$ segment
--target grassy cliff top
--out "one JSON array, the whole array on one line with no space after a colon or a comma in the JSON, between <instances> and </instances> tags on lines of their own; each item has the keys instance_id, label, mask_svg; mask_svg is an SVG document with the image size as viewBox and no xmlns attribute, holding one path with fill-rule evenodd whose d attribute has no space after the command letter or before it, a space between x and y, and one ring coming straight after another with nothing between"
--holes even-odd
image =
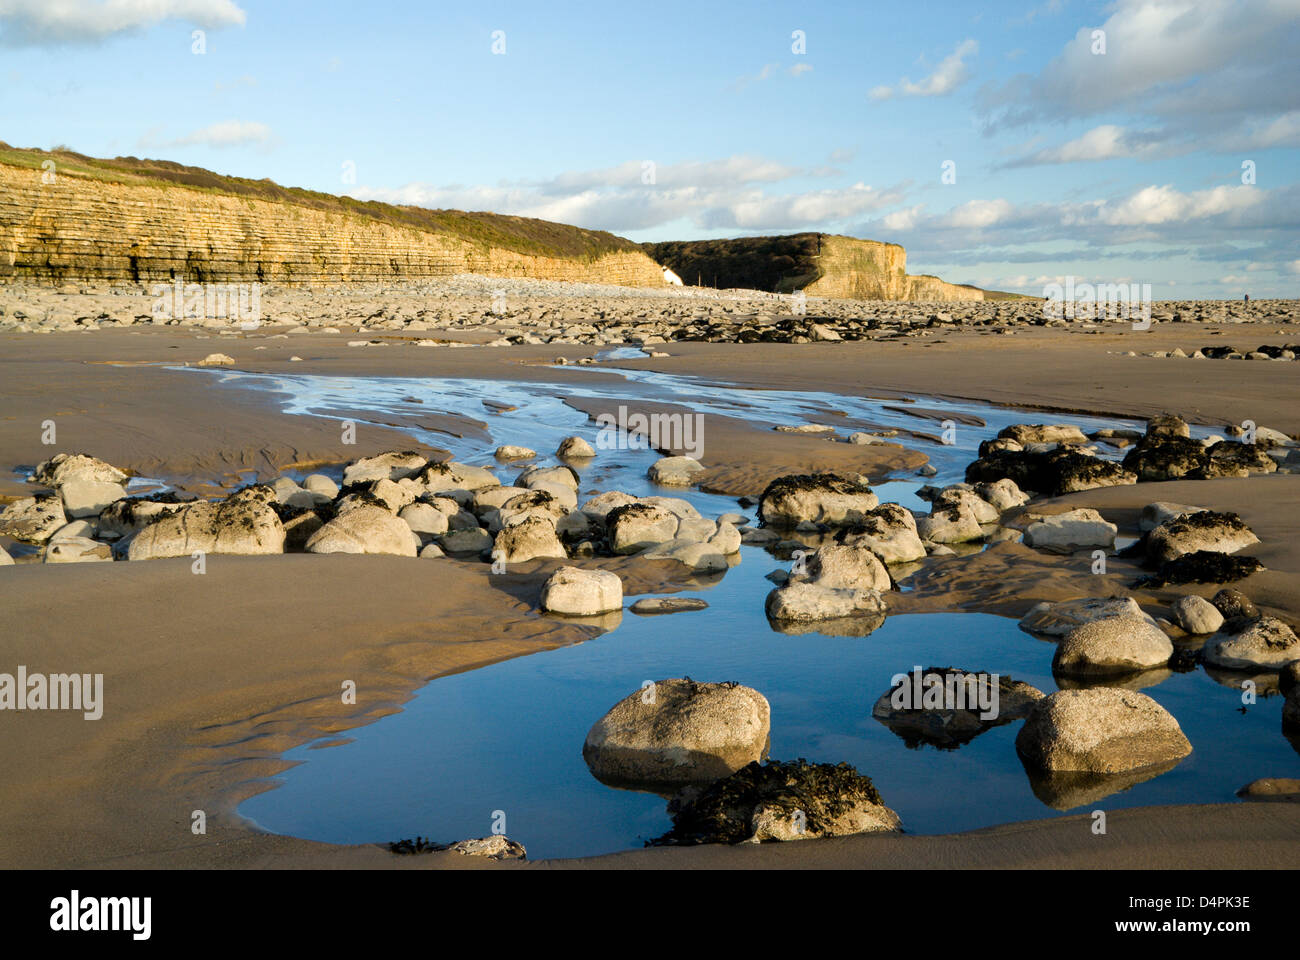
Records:
<instances>
[{"instance_id":1,"label":"grassy cliff top","mask_svg":"<svg viewBox=\"0 0 1300 960\"><path fill-rule=\"evenodd\" d=\"M268 179L255 180L218 174L208 170L167 161L126 157L109 159L93 158L60 147L50 151L16 148L0 141L0 163L39 171L46 160L54 160L57 173L104 182L195 190L307 207L331 214L347 214L364 217L389 225L448 235L457 239L528 255L591 260L607 254L642 252L637 244L611 233L529 218L490 213L432 209L361 200L293 187L284 187Z\"/></svg>"}]
</instances>

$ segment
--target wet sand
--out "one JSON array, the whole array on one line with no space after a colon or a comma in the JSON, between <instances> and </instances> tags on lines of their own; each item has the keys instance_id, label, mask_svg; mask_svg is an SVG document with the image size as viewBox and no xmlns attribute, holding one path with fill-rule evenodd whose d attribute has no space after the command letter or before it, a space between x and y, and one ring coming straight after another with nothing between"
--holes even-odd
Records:
<instances>
[{"instance_id":1,"label":"wet sand","mask_svg":"<svg viewBox=\"0 0 1300 960\"><path fill-rule=\"evenodd\" d=\"M209 557L207 574L194 575L187 560L62 566L19 565L0 572L0 653L4 669L104 672L107 707L99 722L54 713L6 715L0 759L8 773L0 795L0 866L353 867L483 866L459 856L396 857L377 847L336 847L256 832L233 812L237 803L282 768L285 749L391 714L429 678L582 639L591 628L540 618L532 613L544 563L491 583L484 568L383 557ZM270 471L419 446L398 427L362 431L355 446L343 445L335 422L281 415L262 393L218 386L209 375L100 362L193 362L220 350L249 371L365 375L489 377L564 383L604 374L549 366L556 346L468 349L346 346L349 334L198 339L192 331L105 331L63 335L0 334L0 467L31 466L57 451L86 451L146 477L234 482L240 470ZM1247 419L1291 433L1300 432L1300 409L1292 364L1108 356L1139 336L1169 339L1162 347L1200 345L1209 332L1175 324L1167 329L1088 336L1050 329L997 338L964 332L932 342L733 346L670 344L671 357L632 365L749 384L876 395L927 394L1132 416L1168 410L1210 424ZM1144 809L1112 812L1110 836L1096 839L1080 817L1018 824L951 837L864 837L749 848L651 850L528 867L980 866L1293 867L1300 849L1300 805L1278 803ZM1237 510L1264 542L1252 551L1268 566L1244 587L1266 611L1300 617L1295 476L1116 487L1058 498L1061 506L1089 505L1127 526L1147 501L1166 499ZM1133 572L1115 564L1110 579L1093 577L1085 564L1006 543L976 555L931 561L896 609L970 609L1018 615L1038 600L1109 593ZM761 482L755 461L785 470L805 455L869 457L877 453L723 420L710 433L710 469L742 476L733 491ZM652 561L615 561L631 593L663 586ZM1230 330L1243 343L1270 339L1258 325ZM40 444L41 421L56 420L58 444ZM1134 594L1154 612L1174 594ZM357 681L358 704L341 703L342 681ZM6 474L0 494L18 495L30 488ZM189 832L196 808L207 813L207 835Z\"/></svg>"}]
</instances>

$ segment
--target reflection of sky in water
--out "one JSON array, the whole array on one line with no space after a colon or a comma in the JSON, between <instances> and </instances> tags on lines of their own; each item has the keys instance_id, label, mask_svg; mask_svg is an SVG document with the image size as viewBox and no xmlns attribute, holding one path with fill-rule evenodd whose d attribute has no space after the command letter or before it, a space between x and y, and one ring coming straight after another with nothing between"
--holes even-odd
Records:
<instances>
[{"instance_id":1,"label":"reflection of sky in water","mask_svg":"<svg viewBox=\"0 0 1300 960\"><path fill-rule=\"evenodd\" d=\"M580 755L589 725L645 680L688 674L698 680L739 680L764 692L773 706L772 752L775 758L851 763L874 780L911 832L949 832L1057 813L1035 796L1013 747L1019 722L992 729L958 750L910 749L869 713L894 674L918 665L952 665L1013 675L1051 693L1051 645L1020 632L1012 620L970 613L894 616L867 638L773 633L763 613L768 571L781 563L747 546L742 563L702 594L711 604L706 611L653 618L625 614L619 628L587 643L516 659L432 681L398 714L348 733L356 742L326 749L297 748L286 756L301 764L286 773L279 787L244 802L241 812L269 830L333 842L375 842L422 834L446 842L490 833L492 811L505 810L508 833L535 857L584 855L630 848L668 829L665 802L654 795L611 789L592 779ZM286 412L383 424L445 412L484 423L490 440L473 431L463 439L415 426L412 435L469 463L490 464L497 444L532 446L546 464L562 438L575 433L595 442L597 427L561 397L637 398L768 423L830 422L843 434L870 425L939 434L940 424L910 415L904 402L819 393L738 389L658 373L604 369L625 376L626 382L531 383L450 378L356 378L216 372L223 381L274 390ZM1176 716L1196 750L1173 770L1084 808L1232 800L1234 789L1259 776L1296 776L1297 754L1280 732L1280 697L1266 698L1241 715L1239 692L1196 669L1145 689ZM917 407L985 419L986 427L959 425L955 446L904 439L929 455L940 474L930 481L902 480L880 485L881 498L925 510L913 492L920 482L943 484L960 480L980 441L1016 422L1069 422L1089 431L1103 427L1142 429L1139 421L1023 411L924 398ZM625 450L581 468L584 492L615 489L686 497L708 516L739 509L732 498L655 487L644 478L655 451ZM506 483L527 463L497 468Z\"/></svg>"}]
</instances>

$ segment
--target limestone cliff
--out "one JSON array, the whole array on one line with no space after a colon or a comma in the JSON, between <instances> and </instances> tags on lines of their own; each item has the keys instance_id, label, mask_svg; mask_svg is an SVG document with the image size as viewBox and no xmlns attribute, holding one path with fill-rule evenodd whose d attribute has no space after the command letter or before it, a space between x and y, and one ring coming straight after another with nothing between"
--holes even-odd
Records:
<instances>
[{"instance_id":1,"label":"limestone cliff","mask_svg":"<svg viewBox=\"0 0 1300 960\"><path fill-rule=\"evenodd\" d=\"M10 149L0 143L0 278L206 281L325 282L409 279L465 273L659 287L664 285L661 268L634 243L610 234L525 218L393 206L280 187L268 181L246 181L156 161L103 161L76 155Z\"/></svg>"},{"instance_id":2,"label":"limestone cliff","mask_svg":"<svg viewBox=\"0 0 1300 960\"><path fill-rule=\"evenodd\" d=\"M984 291L974 287L948 283L931 276L906 275L906 252L901 245L835 235L805 233L786 236L742 238L731 240L651 243L643 245L651 256L676 272L688 284L698 283L724 288L741 287L786 293L802 290L808 295L832 298L874 300L984 300Z\"/></svg>"}]
</instances>

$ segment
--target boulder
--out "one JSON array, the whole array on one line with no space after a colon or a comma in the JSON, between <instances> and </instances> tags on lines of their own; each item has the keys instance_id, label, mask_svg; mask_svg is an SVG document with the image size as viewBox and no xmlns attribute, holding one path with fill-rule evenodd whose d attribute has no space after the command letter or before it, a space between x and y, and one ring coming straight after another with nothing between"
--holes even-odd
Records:
<instances>
[{"instance_id":1,"label":"boulder","mask_svg":"<svg viewBox=\"0 0 1300 960\"><path fill-rule=\"evenodd\" d=\"M188 503L177 499L173 493L119 500L113 503L102 512L96 522L97 536L102 539L119 539L145 527L163 515L176 512L185 508Z\"/></svg>"},{"instance_id":2,"label":"boulder","mask_svg":"<svg viewBox=\"0 0 1300 960\"><path fill-rule=\"evenodd\" d=\"M1256 619L1260 618L1260 612L1251 600L1241 592L1230 588L1225 588L1218 591L1212 599L1212 603L1220 612L1226 620L1238 618L1251 619Z\"/></svg>"},{"instance_id":3,"label":"boulder","mask_svg":"<svg viewBox=\"0 0 1300 960\"><path fill-rule=\"evenodd\" d=\"M110 546L85 537L66 537L51 540L42 551L42 562L49 563L92 562L113 561L112 550Z\"/></svg>"},{"instance_id":4,"label":"boulder","mask_svg":"<svg viewBox=\"0 0 1300 960\"><path fill-rule=\"evenodd\" d=\"M725 556L729 556L739 553L742 540L741 535L737 529L730 523L719 521L715 533L708 537L705 543Z\"/></svg>"},{"instance_id":5,"label":"boulder","mask_svg":"<svg viewBox=\"0 0 1300 960\"><path fill-rule=\"evenodd\" d=\"M612 509L606 517L606 529L611 551L616 554L632 554L656 544L664 543L676 537L680 519L666 508L645 502L635 502Z\"/></svg>"},{"instance_id":6,"label":"boulder","mask_svg":"<svg viewBox=\"0 0 1300 960\"><path fill-rule=\"evenodd\" d=\"M0 533L24 542L43 543L50 539L54 533L68 522L61 499L58 495L41 495L35 497L18 499L8 504L0 515Z\"/></svg>"},{"instance_id":7,"label":"boulder","mask_svg":"<svg viewBox=\"0 0 1300 960\"><path fill-rule=\"evenodd\" d=\"M475 526L452 529L438 538L438 542L443 551L449 554L482 555L491 550L494 544L494 538L489 532Z\"/></svg>"},{"instance_id":8,"label":"boulder","mask_svg":"<svg viewBox=\"0 0 1300 960\"><path fill-rule=\"evenodd\" d=\"M567 554L557 534L554 522L550 518L533 515L526 515L513 518L505 524L494 540L493 558L508 563L523 562L538 558L552 558L567 559Z\"/></svg>"},{"instance_id":9,"label":"boulder","mask_svg":"<svg viewBox=\"0 0 1300 960\"><path fill-rule=\"evenodd\" d=\"M884 564L868 545L827 545L818 549L807 565L807 579L820 586L841 589L867 589L887 592L893 588L893 582Z\"/></svg>"},{"instance_id":10,"label":"boulder","mask_svg":"<svg viewBox=\"0 0 1300 960\"><path fill-rule=\"evenodd\" d=\"M129 546L128 557L131 561L188 556L200 551L209 554L259 555L284 553L286 532L275 508L275 492L267 485L254 485L236 492L221 501L197 501L184 505L181 509L165 513L136 533Z\"/></svg>"},{"instance_id":11,"label":"boulder","mask_svg":"<svg viewBox=\"0 0 1300 960\"><path fill-rule=\"evenodd\" d=\"M679 612L686 612L702 610L708 608L708 603L702 599L687 597L650 597L637 600L629 608L632 612L644 616L661 615Z\"/></svg>"},{"instance_id":12,"label":"boulder","mask_svg":"<svg viewBox=\"0 0 1300 960\"><path fill-rule=\"evenodd\" d=\"M764 523L780 526L793 526L805 524L835 527L853 525L864 519L880 503L865 477L823 473L808 475L789 475L777 478L768 484L760 500L759 513Z\"/></svg>"},{"instance_id":13,"label":"boulder","mask_svg":"<svg viewBox=\"0 0 1300 960\"><path fill-rule=\"evenodd\" d=\"M429 536L435 536L448 532L448 514L428 502L416 502L404 506L398 513L399 518L403 520L414 533Z\"/></svg>"},{"instance_id":14,"label":"boulder","mask_svg":"<svg viewBox=\"0 0 1300 960\"><path fill-rule=\"evenodd\" d=\"M1291 627L1275 617L1264 617L1246 624L1238 633L1219 633L1207 640L1203 648L1203 656L1207 663L1224 668L1241 670L1256 669L1279 670L1292 661L1300 658L1300 643Z\"/></svg>"},{"instance_id":15,"label":"boulder","mask_svg":"<svg viewBox=\"0 0 1300 960\"><path fill-rule=\"evenodd\" d=\"M668 807L674 823L671 831L649 843L660 846L797 840L901 830L901 819L886 805L869 778L862 776L849 764L813 764L800 760L792 762L752 763L700 790L684 790Z\"/></svg>"},{"instance_id":16,"label":"boulder","mask_svg":"<svg viewBox=\"0 0 1300 960\"><path fill-rule=\"evenodd\" d=\"M638 502L638 498L629 494L619 491L607 491L589 500L581 506L581 511L588 516L603 523L607 521L608 514L617 507Z\"/></svg>"},{"instance_id":17,"label":"boulder","mask_svg":"<svg viewBox=\"0 0 1300 960\"><path fill-rule=\"evenodd\" d=\"M536 451L526 447L514 445L501 445L495 449L494 455L496 459L504 461L531 459L537 456Z\"/></svg>"},{"instance_id":18,"label":"boulder","mask_svg":"<svg viewBox=\"0 0 1300 960\"><path fill-rule=\"evenodd\" d=\"M894 685L879 697L872 709L872 716L902 738L910 749L926 744L942 749L955 749L987 730L1025 716L1032 705L1044 696L1042 692L1026 683L1001 675L967 671L952 667L940 668L931 667L896 675Z\"/></svg>"},{"instance_id":19,"label":"boulder","mask_svg":"<svg viewBox=\"0 0 1300 960\"><path fill-rule=\"evenodd\" d=\"M694 458L687 456L670 456L661 458L649 467L647 475L652 482L666 486L692 486L704 471L703 466Z\"/></svg>"},{"instance_id":20,"label":"boulder","mask_svg":"<svg viewBox=\"0 0 1300 960\"><path fill-rule=\"evenodd\" d=\"M1259 543L1258 539L1236 513L1201 510L1169 520L1149 531L1146 540L1146 554L1149 562L1162 563L1201 550L1223 553L1234 553L1248 546Z\"/></svg>"},{"instance_id":21,"label":"boulder","mask_svg":"<svg viewBox=\"0 0 1300 960\"><path fill-rule=\"evenodd\" d=\"M853 618L882 619L886 611L885 603L879 592L874 589L848 588L836 588L805 581L793 581L771 591L768 595L765 606L768 618L775 621L810 622Z\"/></svg>"},{"instance_id":22,"label":"boulder","mask_svg":"<svg viewBox=\"0 0 1300 960\"><path fill-rule=\"evenodd\" d=\"M958 543L981 539L985 535L978 519L966 503L933 506L930 514L917 520L916 524L918 536L924 541L939 544Z\"/></svg>"},{"instance_id":23,"label":"boulder","mask_svg":"<svg viewBox=\"0 0 1300 960\"><path fill-rule=\"evenodd\" d=\"M1145 436L1150 437L1166 436L1186 438L1190 437L1190 428L1186 421L1175 415L1166 414L1153 417L1148 421Z\"/></svg>"},{"instance_id":24,"label":"boulder","mask_svg":"<svg viewBox=\"0 0 1300 960\"><path fill-rule=\"evenodd\" d=\"M1097 511L1089 508L1080 508L1044 518L1029 525L1024 534L1024 545L1053 552L1069 553L1084 548L1096 548L1113 549L1118 527L1104 520Z\"/></svg>"},{"instance_id":25,"label":"boulder","mask_svg":"<svg viewBox=\"0 0 1300 960\"><path fill-rule=\"evenodd\" d=\"M1000 439L1010 439L1023 446L1033 443L1084 444L1088 443L1088 438L1078 427L1068 424L1045 425L1016 424L1003 429L996 435Z\"/></svg>"},{"instance_id":26,"label":"boulder","mask_svg":"<svg viewBox=\"0 0 1300 960\"><path fill-rule=\"evenodd\" d=\"M288 477L279 477L271 485L278 502L283 506L299 509L310 509L330 503L333 498L307 490Z\"/></svg>"},{"instance_id":27,"label":"boulder","mask_svg":"<svg viewBox=\"0 0 1300 960\"><path fill-rule=\"evenodd\" d=\"M1224 624L1224 616L1209 600L1197 595L1187 595L1179 598L1172 605L1172 611L1179 626L1189 634L1198 635L1214 634Z\"/></svg>"},{"instance_id":28,"label":"boulder","mask_svg":"<svg viewBox=\"0 0 1300 960\"><path fill-rule=\"evenodd\" d=\"M576 506L576 492L579 486L579 480L576 473L572 468L565 466L544 467L540 466L533 466L525 469L517 477L514 485L531 489L536 489L540 486L559 486L575 493L574 505Z\"/></svg>"},{"instance_id":29,"label":"boulder","mask_svg":"<svg viewBox=\"0 0 1300 960\"><path fill-rule=\"evenodd\" d=\"M1116 618L1133 618L1142 619L1154 628L1155 620L1143 612L1135 600L1131 598L1118 596L1107 598L1085 598L1054 603L1043 602L1036 605L1019 622L1019 627L1027 632L1049 636L1063 637L1078 626L1098 620Z\"/></svg>"},{"instance_id":30,"label":"boulder","mask_svg":"<svg viewBox=\"0 0 1300 960\"><path fill-rule=\"evenodd\" d=\"M526 848L521 844L511 840L503 835L494 835L490 837L459 841L450 845L448 851L467 856L475 856L498 861L509 860L526 861Z\"/></svg>"},{"instance_id":31,"label":"boulder","mask_svg":"<svg viewBox=\"0 0 1300 960\"><path fill-rule=\"evenodd\" d=\"M1144 533L1180 516L1203 511L1205 508L1189 505L1163 501L1157 501L1143 506L1139 518L1139 530Z\"/></svg>"},{"instance_id":32,"label":"boulder","mask_svg":"<svg viewBox=\"0 0 1300 960\"><path fill-rule=\"evenodd\" d=\"M405 521L377 502L356 499L341 506L336 516L314 533L306 542L305 549L308 553L326 554L330 553L381 554L415 557L420 547L419 537Z\"/></svg>"},{"instance_id":33,"label":"boulder","mask_svg":"<svg viewBox=\"0 0 1300 960\"><path fill-rule=\"evenodd\" d=\"M917 523L912 513L898 504L885 503L870 511L856 524L841 535L845 544L869 546L886 564L905 563L923 559L926 553L918 532Z\"/></svg>"},{"instance_id":34,"label":"boulder","mask_svg":"<svg viewBox=\"0 0 1300 960\"><path fill-rule=\"evenodd\" d=\"M0 566L14 565L14 560L4 548L0 546Z\"/></svg>"},{"instance_id":35,"label":"boulder","mask_svg":"<svg viewBox=\"0 0 1300 960\"><path fill-rule=\"evenodd\" d=\"M649 547L642 555L645 559L673 559L685 565L693 572L702 574L726 572L730 565L721 550L710 543L687 539L677 538Z\"/></svg>"},{"instance_id":36,"label":"boulder","mask_svg":"<svg viewBox=\"0 0 1300 960\"><path fill-rule=\"evenodd\" d=\"M979 483L974 486L974 491L977 496L994 507L1000 513L1024 504L1030 500L1029 496L1020 489L1013 480L1005 478L996 481Z\"/></svg>"},{"instance_id":37,"label":"boulder","mask_svg":"<svg viewBox=\"0 0 1300 960\"><path fill-rule=\"evenodd\" d=\"M1173 647L1168 637L1160 628L1139 617L1113 617L1093 621L1077 626L1064 635L1059 644L1053 662L1053 672L1069 676L1103 676L1137 672L1166 664L1173 655Z\"/></svg>"},{"instance_id":38,"label":"boulder","mask_svg":"<svg viewBox=\"0 0 1300 960\"><path fill-rule=\"evenodd\" d=\"M359 483L367 483L382 479L393 480L415 476L425 469L428 462L427 458L415 451L393 451L354 461L345 468L343 476L343 486Z\"/></svg>"},{"instance_id":39,"label":"boulder","mask_svg":"<svg viewBox=\"0 0 1300 960\"><path fill-rule=\"evenodd\" d=\"M303 479L301 486L305 489L327 500L331 501L337 497L339 492L339 487L331 478L323 474L311 474Z\"/></svg>"},{"instance_id":40,"label":"boulder","mask_svg":"<svg viewBox=\"0 0 1300 960\"><path fill-rule=\"evenodd\" d=\"M765 756L770 736L770 705L757 690L734 683L698 683L686 678L661 680L637 690L615 704L588 732L582 754L593 775L602 782L631 785L675 785L713 782Z\"/></svg>"},{"instance_id":41,"label":"boulder","mask_svg":"<svg viewBox=\"0 0 1300 960\"><path fill-rule=\"evenodd\" d=\"M576 459L581 460L595 457L595 451L586 440L578 436L571 436L562 440L556 452L557 456L563 459Z\"/></svg>"},{"instance_id":42,"label":"boulder","mask_svg":"<svg viewBox=\"0 0 1300 960\"><path fill-rule=\"evenodd\" d=\"M1162 563L1154 574L1138 578L1133 585L1137 587L1156 587L1193 583L1225 583L1245 579L1264 567L1257 558L1202 550Z\"/></svg>"},{"instance_id":43,"label":"boulder","mask_svg":"<svg viewBox=\"0 0 1300 960\"><path fill-rule=\"evenodd\" d=\"M102 460L83 454L64 454L60 453L36 466L33 475L33 481L56 489L73 480L120 485L126 482L128 474Z\"/></svg>"},{"instance_id":44,"label":"boulder","mask_svg":"<svg viewBox=\"0 0 1300 960\"><path fill-rule=\"evenodd\" d=\"M1035 452L1027 450L988 450L966 468L965 481L972 484L993 482L1002 479L1010 479L1021 489L1048 496L1055 496L1103 487L1137 483L1137 474L1118 463L1083 453L1067 446L1046 452Z\"/></svg>"},{"instance_id":45,"label":"boulder","mask_svg":"<svg viewBox=\"0 0 1300 960\"><path fill-rule=\"evenodd\" d=\"M478 491L484 488L501 485L499 479L484 468L457 463L453 461L436 461L430 463L419 475L419 479L428 493L437 494L458 491Z\"/></svg>"},{"instance_id":46,"label":"boulder","mask_svg":"<svg viewBox=\"0 0 1300 960\"><path fill-rule=\"evenodd\" d=\"M1176 761L1191 753L1192 747L1173 716L1147 695L1117 687L1097 687L1088 689L1062 690L1043 698L1032 707L1016 740L1017 751L1027 766L1037 770L1113 774Z\"/></svg>"},{"instance_id":47,"label":"boulder","mask_svg":"<svg viewBox=\"0 0 1300 960\"><path fill-rule=\"evenodd\" d=\"M618 575L609 571L584 569L566 566L559 569L544 584L541 594L540 605L545 611L564 616L591 616L622 609L622 583Z\"/></svg>"},{"instance_id":48,"label":"boulder","mask_svg":"<svg viewBox=\"0 0 1300 960\"><path fill-rule=\"evenodd\" d=\"M932 501L932 514L937 509L956 506L967 509L980 525L995 523L999 520L1000 512L995 506L980 497L969 487L963 484L946 487L936 495Z\"/></svg>"}]
</instances>

